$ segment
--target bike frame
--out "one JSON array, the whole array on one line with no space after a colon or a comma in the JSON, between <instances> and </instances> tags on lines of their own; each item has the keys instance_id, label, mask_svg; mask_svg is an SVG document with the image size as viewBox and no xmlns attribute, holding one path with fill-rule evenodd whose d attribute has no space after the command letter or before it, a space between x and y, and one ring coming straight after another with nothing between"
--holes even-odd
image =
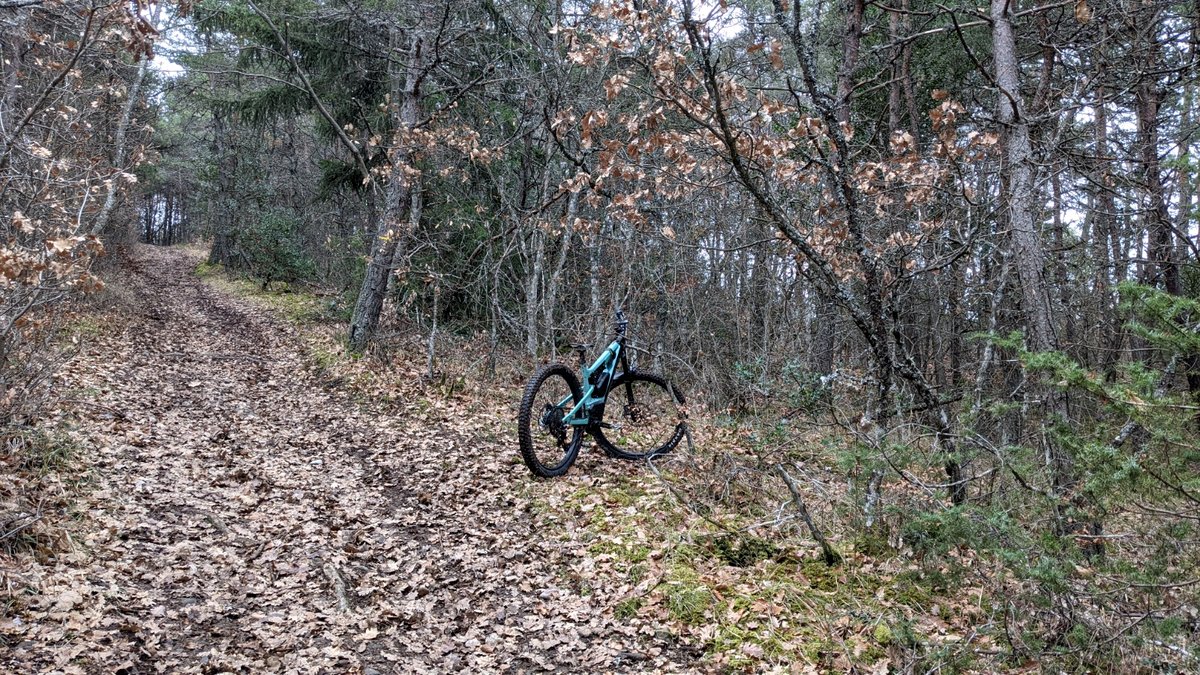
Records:
<instances>
[{"instance_id":1,"label":"bike frame","mask_svg":"<svg viewBox=\"0 0 1200 675\"><path fill-rule=\"evenodd\" d=\"M629 370L624 351L624 336L622 335L612 342L590 367L581 367L583 390L581 400L564 414L563 423L572 426L586 426L599 420L593 420L590 413L597 405L602 406L606 401L615 377L618 363L622 365L625 371ZM592 381L592 376L601 371L607 376L603 380L606 384L605 391L598 392L596 386ZM558 407L565 410L571 402L573 395L569 395L558 403Z\"/></svg>"}]
</instances>

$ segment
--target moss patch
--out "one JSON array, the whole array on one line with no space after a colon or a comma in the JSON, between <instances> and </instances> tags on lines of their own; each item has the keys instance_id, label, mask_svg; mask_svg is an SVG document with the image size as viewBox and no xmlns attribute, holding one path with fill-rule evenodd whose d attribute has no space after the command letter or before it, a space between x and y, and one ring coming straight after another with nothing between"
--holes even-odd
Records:
<instances>
[{"instance_id":1,"label":"moss patch","mask_svg":"<svg viewBox=\"0 0 1200 675\"><path fill-rule=\"evenodd\" d=\"M778 555L779 551L775 545L763 539L748 535L723 535L713 539L712 544L715 556L727 564L737 567L751 567L761 561L772 558Z\"/></svg>"}]
</instances>

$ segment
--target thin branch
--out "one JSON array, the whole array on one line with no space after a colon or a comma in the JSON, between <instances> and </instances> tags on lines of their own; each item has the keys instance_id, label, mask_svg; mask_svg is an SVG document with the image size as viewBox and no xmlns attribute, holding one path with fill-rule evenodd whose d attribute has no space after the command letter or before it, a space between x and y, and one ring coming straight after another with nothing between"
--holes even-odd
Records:
<instances>
[{"instance_id":1,"label":"thin branch","mask_svg":"<svg viewBox=\"0 0 1200 675\"><path fill-rule=\"evenodd\" d=\"M824 535L813 521L798 486L793 478L786 471L781 464L776 464L775 469L787 486L794 502L809 531L822 550L822 556L825 563L830 566L836 565L843 558L832 547Z\"/></svg>"},{"instance_id":2,"label":"thin branch","mask_svg":"<svg viewBox=\"0 0 1200 675\"><path fill-rule=\"evenodd\" d=\"M62 83L75 66L81 56L91 44L88 39L95 19L96 7L92 6L89 10L83 31L77 48L69 61L42 93L13 131L0 148L0 169L7 168L11 154L11 149L24 129L38 113L51 95Z\"/></svg>"}]
</instances>

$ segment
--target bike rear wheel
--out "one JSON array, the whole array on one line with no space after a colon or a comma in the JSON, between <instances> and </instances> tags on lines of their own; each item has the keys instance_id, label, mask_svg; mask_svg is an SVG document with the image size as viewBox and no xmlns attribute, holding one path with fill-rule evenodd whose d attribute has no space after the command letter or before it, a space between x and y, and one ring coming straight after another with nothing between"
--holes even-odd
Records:
<instances>
[{"instance_id":1,"label":"bike rear wheel","mask_svg":"<svg viewBox=\"0 0 1200 675\"><path fill-rule=\"evenodd\" d=\"M539 477L555 477L564 474L575 460L583 440L584 428L563 423L563 416L582 399L582 391L577 378L567 367L560 364L549 364L538 370L528 382L521 403L518 416L518 431L521 455L529 470Z\"/></svg>"},{"instance_id":2,"label":"bike rear wheel","mask_svg":"<svg viewBox=\"0 0 1200 675\"><path fill-rule=\"evenodd\" d=\"M611 421L608 425L593 428L592 432L597 442L609 455L620 458L638 460L669 452L682 440L686 432L685 401L682 393L658 374L633 371L618 375L609 389L604 414Z\"/></svg>"}]
</instances>

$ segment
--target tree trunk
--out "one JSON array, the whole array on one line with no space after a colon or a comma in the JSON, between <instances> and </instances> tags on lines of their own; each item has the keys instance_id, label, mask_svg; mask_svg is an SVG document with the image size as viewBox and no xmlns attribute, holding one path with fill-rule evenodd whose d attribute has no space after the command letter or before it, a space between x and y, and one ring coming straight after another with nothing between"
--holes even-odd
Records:
<instances>
[{"instance_id":1,"label":"tree trunk","mask_svg":"<svg viewBox=\"0 0 1200 675\"><path fill-rule=\"evenodd\" d=\"M1118 236L1115 225L1116 208L1114 194L1115 183L1112 173L1113 164L1109 157L1108 138L1107 97L1105 85L1097 86L1094 108L1095 120L1095 151L1100 167L1096 180L1096 194L1094 198L1097 208L1092 210L1092 248L1096 266L1095 277L1096 319L1101 325L1101 352L1096 361L1101 364L1106 374L1115 374L1115 368L1120 356L1120 316L1113 310L1112 286L1115 269ZM1104 77L1105 64L1102 60L1100 78ZM1122 275L1117 275L1116 281L1120 281Z\"/></svg>"},{"instance_id":2,"label":"tree trunk","mask_svg":"<svg viewBox=\"0 0 1200 675\"><path fill-rule=\"evenodd\" d=\"M230 146L231 135L229 121L221 111L213 111L213 132L212 151L217 160L217 179L218 193L216 197L212 223L213 241L208 260L210 264L228 265L233 253L233 227L235 176L238 165L238 157Z\"/></svg>"},{"instance_id":3,"label":"tree trunk","mask_svg":"<svg viewBox=\"0 0 1200 675\"><path fill-rule=\"evenodd\" d=\"M399 243L407 238L416 224L410 221L407 228L403 224L412 203L414 190L419 190L419 178L408 175L416 169L408 165L412 158L410 150L402 147L396 150L385 191L384 206L379 216L371 249L371 254L350 323L349 346L352 351L361 352L366 346L378 323ZM410 129L417 123L419 116L419 87L423 72L421 68L423 43L419 34L413 37L407 55L406 75L403 87L393 86L395 100L399 101L397 111L393 113L398 138L404 139L408 135L401 130ZM398 30L393 28L393 46L397 38ZM398 84L398 77L393 74L393 81Z\"/></svg>"},{"instance_id":4,"label":"tree trunk","mask_svg":"<svg viewBox=\"0 0 1200 675\"><path fill-rule=\"evenodd\" d=\"M575 192L569 197L565 216L561 241L557 258L546 288L546 299L544 311L544 322L553 360L557 360L557 345L555 331L555 325L558 301L558 292L568 255L573 235L573 225L578 213L579 192Z\"/></svg>"},{"instance_id":5,"label":"tree trunk","mask_svg":"<svg viewBox=\"0 0 1200 675\"><path fill-rule=\"evenodd\" d=\"M1144 72L1136 87L1136 102L1138 122L1138 141L1142 174L1142 184L1145 196L1144 221L1150 236L1150 255L1154 265L1153 280L1169 293L1177 296L1180 292L1180 281L1174 234L1170 220L1161 175L1158 153L1159 132L1158 117L1163 94L1154 75L1160 65L1160 48L1156 38L1156 28L1147 31L1149 41ZM1159 17L1155 16L1152 25L1157 25Z\"/></svg>"},{"instance_id":6,"label":"tree trunk","mask_svg":"<svg viewBox=\"0 0 1200 675\"><path fill-rule=\"evenodd\" d=\"M850 123L854 81L860 48L865 7L863 0L846 0L842 59L837 75L835 110L836 120L844 124ZM828 293L818 289L818 301L817 320L814 326L814 348L809 368L820 375L827 375L832 371L836 338L838 307Z\"/></svg>"},{"instance_id":7,"label":"tree trunk","mask_svg":"<svg viewBox=\"0 0 1200 675\"><path fill-rule=\"evenodd\" d=\"M1034 216L1037 195L1033 175L1033 160L1029 124L1022 101L1019 66L1011 21L1009 0L991 0L991 11L995 77L999 89L997 119L1005 127L1004 144L1004 170L1007 175L1006 202L1011 240L1022 296L1022 307L1029 349L1037 352L1056 351L1059 346L1052 319L1052 310L1045 274L1045 251ZM1046 453L1056 493L1065 496L1075 485L1072 457L1054 441L1047 441ZM1060 392L1047 387L1043 392L1046 414L1053 419L1065 415L1065 400Z\"/></svg>"},{"instance_id":8,"label":"tree trunk","mask_svg":"<svg viewBox=\"0 0 1200 675\"><path fill-rule=\"evenodd\" d=\"M540 226L535 226L530 233L531 239L531 266L526 280L525 309L526 350L531 357L537 357L538 341L537 319L539 307L539 288L544 272L544 266L546 235Z\"/></svg>"},{"instance_id":9,"label":"tree trunk","mask_svg":"<svg viewBox=\"0 0 1200 675\"><path fill-rule=\"evenodd\" d=\"M589 315L594 323L592 327L593 333L593 342L598 346L603 337L600 318L601 300L601 232L607 221L607 216L603 216L601 222L597 227L597 231L590 234L588 238L589 256Z\"/></svg>"},{"instance_id":10,"label":"tree trunk","mask_svg":"<svg viewBox=\"0 0 1200 675\"><path fill-rule=\"evenodd\" d=\"M132 119L133 110L139 100L141 87L147 70L148 59L143 58L137 66L135 74L127 89L127 98L117 125L113 146L112 169L118 172L123 171L126 158L126 149L127 132ZM104 203L90 231L94 235L101 235L106 232L115 205L121 182L114 174L107 183ZM157 17L158 10L154 12Z\"/></svg>"},{"instance_id":11,"label":"tree trunk","mask_svg":"<svg viewBox=\"0 0 1200 675\"><path fill-rule=\"evenodd\" d=\"M123 171L127 152L126 146L128 129L131 123L134 109L140 99L140 92L149 64L149 58L142 56L137 64L135 73L127 89L127 97L114 135L112 168L116 171ZM102 235L107 229L112 212L115 207L120 181L114 176L107 182L105 201L90 232L94 235ZM162 9L162 3L156 4L149 22L151 26L157 26Z\"/></svg>"},{"instance_id":12,"label":"tree trunk","mask_svg":"<svg viewBox=\"0 0 1200 675\"><path fill-rule=\"evenodd\" d=\"M901 21L900 12L891 8L888 12L888 39L891 46L888 55L888 69L891 80L888 86L888 132L895 132L901 128L902 96L901 83L902 79L901 70L901 62L900 29Z\"/></svg>"},{"instance_id":13,"label":"tree trunk","mask_svg":"<svg viewBox=\"0 0 1200 675\"><path fill-rule=\"evenodd\" d=\"M1008 0L991 0L992 31L996 81L1000 88L997 112L997 118L1005 128L1005 171L1009 177L1005 196L1012 241L1022 293L1022 304L1030 345L1036 351L1056 350L1057 343L1044 273L1045 252L1034 218L1036 192L1033 180L1033 163L1029 124L1021 104L1019 69L1010 17Z\"/></svg>"}]
</instances>

